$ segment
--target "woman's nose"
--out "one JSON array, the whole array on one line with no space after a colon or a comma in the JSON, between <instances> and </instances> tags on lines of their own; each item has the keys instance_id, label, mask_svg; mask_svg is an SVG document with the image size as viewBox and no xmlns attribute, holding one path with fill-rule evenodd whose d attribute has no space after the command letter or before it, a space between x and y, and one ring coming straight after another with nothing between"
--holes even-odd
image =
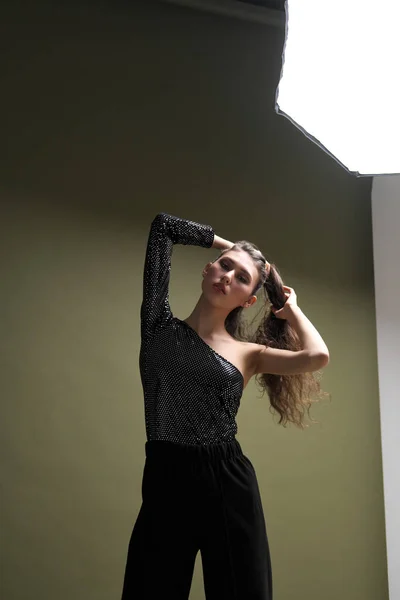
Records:
<instances>
[{"instance_id":1,"label":"woman's nose","mask_svg":"<svg viewBox=\"0 0 400 600\"><path fill-rule=\"evenodd\" d=\"M222 276L223 281L227 282L228 283L232 282L231 281L231 273L224 273L223 278Z\"/></svg>"}]
</instances>

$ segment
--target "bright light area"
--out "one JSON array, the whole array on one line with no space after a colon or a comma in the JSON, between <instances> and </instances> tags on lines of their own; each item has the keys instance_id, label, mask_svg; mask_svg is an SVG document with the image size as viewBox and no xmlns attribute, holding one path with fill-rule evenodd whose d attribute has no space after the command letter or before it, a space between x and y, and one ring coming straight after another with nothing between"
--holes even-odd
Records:
<instances>
[{"instance_id":1,"label":"bright light area","mask_svg":"<svg viewBox=\"0 0 400 600\"><path fill-rule=\"evenodd\" d=\"M400 0L388 0L382 4L367 0L290 0L288 4L286 41L284 53L282 74L277 93L277 113L281 112L322 145L350 171L366 175L400 173Z\"/></svg>"}]
</instances>

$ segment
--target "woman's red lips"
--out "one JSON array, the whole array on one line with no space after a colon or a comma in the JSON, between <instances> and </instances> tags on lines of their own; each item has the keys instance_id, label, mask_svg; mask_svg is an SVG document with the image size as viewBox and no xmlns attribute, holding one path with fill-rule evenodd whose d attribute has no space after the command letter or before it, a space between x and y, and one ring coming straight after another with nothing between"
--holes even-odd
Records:
<instances>
[{"instance_id":1,"label":"woman's red lips","mask_svg":"<svg viewBox=\"0 0 400 600\"><path fill-rule=\"evenodd\" d=\"M225 289L221 286L217 284L214 284L214 288L215 287L219 290L224 294L226 294L226 293Z\"/></svg>"}]
</instances>

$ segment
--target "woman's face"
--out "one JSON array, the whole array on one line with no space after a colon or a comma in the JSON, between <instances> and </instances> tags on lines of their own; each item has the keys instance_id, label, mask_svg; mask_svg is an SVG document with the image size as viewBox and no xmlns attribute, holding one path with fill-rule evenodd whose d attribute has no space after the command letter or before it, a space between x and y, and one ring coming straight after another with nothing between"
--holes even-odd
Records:
<instances>
[{"instance_id":1,"label":"woman's face","mask_svg":"<svg viewBox=\"0 0 400 600\"><path fill-rule=\"evenodd\" d=\"M251 257L247 252L240 250L229 250L213 263L209 263L204 270L205 274L202 285L203 293L211 300L219 306L223 306L232 310L237 307L245 305L249 300L252 304L255 300L255 296L252 296L252 292L259 280L259 273Z\"/></svg>"}]
</instances>

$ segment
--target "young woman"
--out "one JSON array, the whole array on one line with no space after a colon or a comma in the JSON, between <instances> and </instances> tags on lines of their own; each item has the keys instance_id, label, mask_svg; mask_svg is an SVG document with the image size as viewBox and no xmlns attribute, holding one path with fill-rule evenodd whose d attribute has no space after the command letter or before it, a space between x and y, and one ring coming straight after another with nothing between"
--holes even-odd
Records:
<instances>
[{"instance_id":1,"label":"young woman","mask_svg":"<svg viewBox=\"0 0 400 600\"><path fill-rule=\"evenodd\" d=\"M319 391L319 385L312 373L324 367L329 361L328 349L318 332L297 305L295 290L283 286L278 272L252 243L242 241L234 244L216 235L211 227L160 212L152 222L145 259L141 324L140 370L144 392L146 433L145 460L142 484L142 503L129 543L122 598L126 600L188 600L196 556L201 553L206 600L272 600L271 563L264 514L255 470L236 439L237 428L235 420L244 388L253 376L258 376L283 424L290 421L302 427L304 410L309 408L311 394ZM220 257L204 267L201 295L191 314L183 321L172 314L169 303L169 284L173 244L186 244L221 249ZM244 339L240 323L240 314L255 303L259 289L264 290L272 304L252 340Z\"/></svg>"}]
</instances>

